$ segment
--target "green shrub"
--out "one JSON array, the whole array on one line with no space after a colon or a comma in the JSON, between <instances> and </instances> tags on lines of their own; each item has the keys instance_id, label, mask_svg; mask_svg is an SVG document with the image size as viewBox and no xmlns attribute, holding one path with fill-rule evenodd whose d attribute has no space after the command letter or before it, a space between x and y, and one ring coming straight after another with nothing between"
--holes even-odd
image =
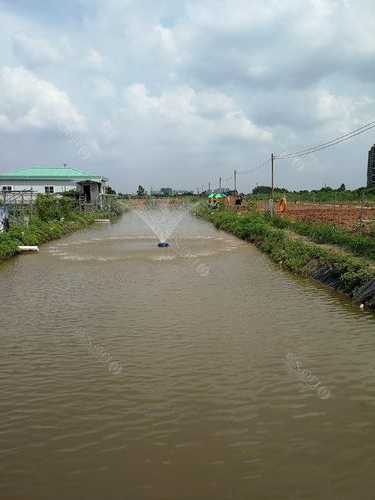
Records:
<instances>
[{"instance_id":1,"label":"green shrub","mask_svg":"<svg viewBox=\"0 0 375 500\"><path fill-rule=\"evenodd\" d=\"M7 233L0 233L0 258L5 258L10 257L16 254L18 245L16 241Z\"/></svg>"},{"instance_id":2,"label":"green shrub","mask_svg":"<svg viewBox=\"0 0 375 500\"><path fill-rule=\"evenodd\" d=\"M75 202L73 198L67 197L58 197L51 195L46 195L38 194L36 202L36 206L37 214L40 219L44 221L55 220L59 220L63 218L69 217L75 208Z\"/></svg>"},{"instance_id":3,"label":"green shrub","mask_svg":"<svg viewBox=\"0 0 375 500\"><path fill-rule=\"evenodd\" d=\"M249 213L243 216L227 210L207 210L201 208L196 212L198 216L202 217L214 223L217 228L228 231L243 239L254 242L276 262L292 272L304 275L311 275L313 270L326 267L331 268L337 272L339 279L336 287L351 296L357 288L374 279L374 273L370 272L368 264L360 259L348 256L342 256L306 241L290 239L284 228L291 227L300 234L306 235L317 242L342 242L356 249L358 254L370 250L372 244L369 238L351 234L328 225L314 225L300 222L294 223L287 221L281 223L279 218L269 217L253 213Z\"/></svg>"},{"instance_id":4,"label":"green shrub","mask_svg":"<svg viewBox=\"0 0 375 500\"><path fill-rule=\"evenodd\" d=\"M96 212L84 214L75 212L69 213L69 219L59 220L43 220L37 217L33 217L27 225L13 224L7 233L0 233L0 258L5 258L13 256L17 253L17 247L21 245L39 245L45 242L62 237L63 235L87 226L93 223L95 219L102 215Z\"/></svg>"},{"instance_id":5,"label":"green shrub","mask_svg":"<svg viewBox=\"0 0 375 500\"><path fill-rule=\"evenodd\" d=\"M370 235L362 235L353 233L350 231L327 224L309 223L297 221L299 222L290 221L284 218L274 217L268 217L269 223L278 228L288 228L300 235L305 236L315 242L321 244L332 244L340 246L355 255L375 259L375 238Z\"/></svg>"}]
</instances>

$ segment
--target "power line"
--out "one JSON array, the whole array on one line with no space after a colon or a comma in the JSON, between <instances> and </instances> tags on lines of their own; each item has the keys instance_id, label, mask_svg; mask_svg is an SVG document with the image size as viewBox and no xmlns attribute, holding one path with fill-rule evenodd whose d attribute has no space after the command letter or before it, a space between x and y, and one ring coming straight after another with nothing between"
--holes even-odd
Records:
<instances>
[{"instance_id":1,"label":"power line","mask_svg":"<svg viewBox=\"0 0 375 500\"><path fill-rule=\"evenodd\" d=\"M259 170L267 165L270 161L270 159L268 158L260 164L253 168L245 170L239 171L240 170L236 170L236 174L239 175L248 175ZM227 182L233 179L233 175L226 178L222 179L223 182Z\"/></svg>"},{"instance_id":2,"label":"power line","mask_svg":"<svg viewBox=\"0 0 375 500\"><path fill-rule=\"evenodd\" d=\"M229 181L232 180L233 177L231 176L226 178L225 178L222 180L224 183Z\"/></svg>"},{"instance_id":3,"label":"power line","mask_svg":"<svg viewBox=\"0 0 375 500\"><path fill-rule=\"evenodd\" d=\"M222 183L226 183L232 180L234 181L235 187L236 189L236 176L241 175L247 175L257 171L265 167L269 162L269 158L268 158L260 164L258 165L254 168L246 170L241 171L235 170L233 175L226 178L220 178Z\"/></svg>"},{"instance_id":4,"label":"power line","mask_svg":"<svg viewBox=\"0 0 375 500\"><path fill-rule=\"evenodd\" d=\"M289 153L283 154L275 157L278 159L287 159L300 156L304 156L320 150L328 148L340 143L351 139L351 138L366 132L370 130L375 127L375 121L362 126L359 128L345 134L336 138L321 144L313 146L307 147L299 151L293 153Z\"/></svg>"},{"instance_id":5,"label":"power line","mask_svg":"<svg viewBox=\"0 0 375 500\"><path fill-rule=\"evenodd\" d=\"M291 153L284 153L277 155L271 154L272 173L272 178L274 182L274 160L284 160L301 158L314 153L330 148L347 141L355 137L363 134L375 128L375 121L368 122L360 127L328 141L316 145L312 145ZM266 166L271 161L268 157L265 161L251 169L240 171L235 171L234 176L241 175L247 175L255 172ZM223 179L223 182L227 182L232 179L232 176ZM221 188L222 177L219 182Z\"/></svg>"},{"instance_id":6,"label":"power line","mask_svg":"<svg viewBox=\"0 0 375 500\"><path fill-rule=\"evenodd\" d=\"M375 121L372 121L352 131L335 138L323 143L313 146L307 147L301 150L297 151L293 153L288 153L282 154L275 156L275 159L283 160L286 159L291 159L303 157L314 153L323 150L327 149L336 145L347 141L357 136L367 132L375 127Z\"/></svg>"},{"instance_id":7,"label":"power line","mask_svg":"<svg viewBox=\"0 0 375 500\"><path fill-rule=\"evenodd\" d=\"M247 175L257 171L266 166L270 161L270 160L268 157L267 159L256 167L248 170L241 171L237 171L237 174L240 175Z\"/></svg>"}]
</instances>

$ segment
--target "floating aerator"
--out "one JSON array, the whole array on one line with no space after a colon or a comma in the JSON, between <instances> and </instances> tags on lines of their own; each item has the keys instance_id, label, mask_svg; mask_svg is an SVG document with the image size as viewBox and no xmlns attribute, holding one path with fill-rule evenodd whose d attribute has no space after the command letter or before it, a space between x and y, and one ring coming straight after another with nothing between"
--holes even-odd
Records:
<instances>
[{"instance_id":1,"label":"floating aerator","mask_svg":"<svg viewBox=\"0 0 375 500\"><path fill-rule=\"evenodd\" d=\"M165 242L159 242L158 245L159 248L167 248L169 247L169 243Z\"/></svg>"}]
</instances>

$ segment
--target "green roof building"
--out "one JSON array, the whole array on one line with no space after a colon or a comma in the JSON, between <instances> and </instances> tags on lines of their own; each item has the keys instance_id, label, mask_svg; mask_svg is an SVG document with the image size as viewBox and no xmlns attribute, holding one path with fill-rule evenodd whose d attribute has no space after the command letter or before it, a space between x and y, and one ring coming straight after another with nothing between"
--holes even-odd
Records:
<instances>
[{"instance_id":1,"label":"green roof building","mask_svg":"<svg viewBox=\"0 0 375 500\"><path fill-rule=\"evenodd\" d=\"M104 177L100 176L74 168L66 167L36 167L18 169L12 172L0 174L0 192L28 191L37 194L48 194L61 193L72 190L78 190L85 199L87 203L94 203L102 192L105 184L108 180Z\"/></svg>"}]
</instances>

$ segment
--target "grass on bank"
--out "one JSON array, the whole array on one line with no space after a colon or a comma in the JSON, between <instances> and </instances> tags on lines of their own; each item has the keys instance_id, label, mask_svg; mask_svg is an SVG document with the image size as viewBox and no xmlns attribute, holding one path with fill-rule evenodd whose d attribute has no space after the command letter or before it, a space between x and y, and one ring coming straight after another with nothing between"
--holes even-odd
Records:
<instances>
[{"instance_id":1,"label":"grass on bank","mask_svg":"<svg viewBox=\"0 0 375 500\"><path fill-rule=\"evenodd\" d=\"M242 239L256 244L259 248L270 256L273 260L292 272L305 276L311 276L320 269L334 270L338 280L337 289L352 296L356 290L375 278L375 274L370 271L368 264L360 258L340 255L321 248L313 243L290 239L285 228L275 227L275 221L255 212L251 212L242 215L228 210L210 210L205 207L200 207L197 211L197 215L213 223L216 228L232 233Z\"/></svg>"},{"instance_id":2,"label":"grass on bank","mask_svg":"<svg viewBox=\"0 0 375 500\"><path fill-rule=\"evenodd\" d=\"M77 210L73 200L64 197L58 198L48 195L39 195L37 199L35 210L35 214L28 223L13 223L7 232L0 233L0 259L8 258L16 255L18 246L23 245L29 246L40 245L45 242L55 239L58 239L65 235L93 224L97 218L110 218L118 216L125 210L120 204L114 203L109 211L82 212Z\"/></svg>"},{"instance_id":3,"label":"grass on bank","mask_svg":"<svg viewBox=\"0 0 375 500\"><path fill-rule=\"evenodd\" d=\"M298 234L306 237L319 244L331 244L339 246L357 256L364 257L375 261L375 237L371 235L365 235L352 232L335 226L331 224L313 223L309 223L298 221L291 221L285 218L275 217L269 217L268 220L274 227L281 229L289 229Z\"/></svg>"}]
</instances>

